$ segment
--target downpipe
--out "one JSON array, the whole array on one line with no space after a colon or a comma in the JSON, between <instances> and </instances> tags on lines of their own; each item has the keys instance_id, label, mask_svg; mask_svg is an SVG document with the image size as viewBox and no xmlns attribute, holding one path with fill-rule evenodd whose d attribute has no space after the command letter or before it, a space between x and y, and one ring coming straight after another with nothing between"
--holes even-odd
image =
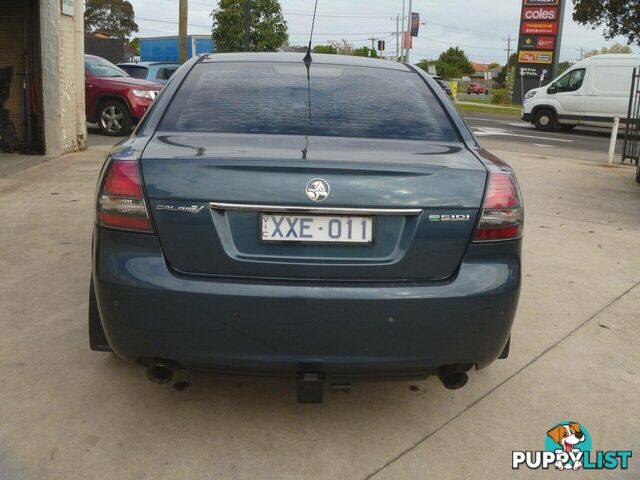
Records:
<instances>
[{"instance_id":1,"label":"downpipe","mask_svg":"<svg viewBox=\"0 0 640 480\"><path fill-rule=\"evenodd\" d=\"M470 364L462 364L460 365L450 365L438 368L437 371L437 375L444 387L450 390L456 390L465 386L468 381L468 376L467 372L474 366Z\"/></svg>"}]
</instances>

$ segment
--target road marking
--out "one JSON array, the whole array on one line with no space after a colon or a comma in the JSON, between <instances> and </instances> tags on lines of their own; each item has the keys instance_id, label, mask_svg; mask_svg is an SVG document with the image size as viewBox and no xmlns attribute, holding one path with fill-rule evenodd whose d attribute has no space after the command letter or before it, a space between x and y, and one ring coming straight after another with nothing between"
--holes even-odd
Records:
<instances>
[{"instance_id":1,"label":"road marking","mask_svg":"<svg viewBox=\"0 0 640 480\"><path fill-rule=\"evenodd\" d=\"M518 134L510 132L506 130L497 128L487 127L475 127L473 129L475 134L480 137L485 136L509 136L521 138L526 138L556 142L570 143L574 143L574 140L563 139L559 138L545 137L533 135Z\"/></svg>"},{"instance_id":2,"label":"road marking","mask_svg":"<svg viewBox=\"0 0 640 480\"><path fill-rule=\"evenodd\" d=\"M495 119L482 118L472 117L463 117L467 120L480 121L495 122L497 123L512 124L511 121L502 119L503 120ZM523 125L526 125L526 122L522 122Z\"/></svg>"},{"instance_id":3,"label":"road marking","mask_svg":"<svg viewBox=\"0 0 640 480\"><path fill-rule=\"evenodd\" d=\"M533 143L532 145L534 146L548 148L552 148L553 146L554 145L541 144Z\"/></svg>"}]
</instances>

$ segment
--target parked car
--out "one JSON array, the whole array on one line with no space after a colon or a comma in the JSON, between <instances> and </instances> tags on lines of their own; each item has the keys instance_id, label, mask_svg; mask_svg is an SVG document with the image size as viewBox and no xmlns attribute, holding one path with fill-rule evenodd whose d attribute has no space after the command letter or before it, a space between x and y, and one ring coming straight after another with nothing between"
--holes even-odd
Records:
<instances>
[{"instance_id":1,"label":"parked car","mask_svg":"<svg viewBox=\"0 0 640 480\"><path fill-rule=\"evenodd\" d=\"M473 83L472 82L467 89L467 94L469 95L473 94L482 95L487 95L489 94L489 90L485 87L479 84Z\"/></svg>"},{"instance_id":2,"label":"parked car","mask_svg":"<svg viewBox=\"0 0 640 480\"><path fill-rule=\"evenodd\" d=\"M163 90L138 130L109 154L98 182L89 319L91 349L109 352L146 367L149 379L159 383L171 382L176 368L297 377L299 401L307 403L322 401L322 384L364 377L422 376L436 373L447 388L462 388L472 368L483 368L509 353L510 335L520 292L523 207L514 171L482 148L444 91L426 73L399 63L365 58L314 54L312 63L303 62L303 53L241 53L208 55L189 60Z\"/></svg>"},{"instance_id":3,"label":"parked car","mask_svg":"<svg viewBox=\"0 0 640 480\"><path fill-rule=\"evenodd\" d=\"M534 89L525 94L523 108L523 120L533 123L537 129L546 131L558 128L571 129L578 125L599 126L610 126L615 117L626 119L628 115L629 101L633 71L640 63L640 55L632 54L610 54L590 57L577 63L548 86Z\"/></svg>"},{"instance_id":4,"label":"parked car","mask_svg":"<svg viewBox=\"0 0 640 480\"><path fill-rule=\"evenodd\" d=\"M121 136L129 134L134 123L140 120L157 95L162 86L158 83L132 77L115 65L103 58L86 54L85 59L85 96L87 122L96 123L104 134L114 136Z\"/></svg>"},{"instance_id":5,"label":"parked car","mask_svg":"<svg viewBox=\"0 0 640 480\"><path fill-rule=\"evenodd\" d=\"M435 75L433 78L438 85L442 88L449 97L449 98L453 99L453 96L452 91L448 82L441 77L436 77Z\"/></svg>"},{"instance_id":6,"label":"parked car","mask_svg":"<svg viewBox=\"0 0 640 480\"><path fill-rule=\"evenodd\" d=\"M178 63L146 62L124 62L117 65L119 67L132 77L135 78L148 80L162 84L166 83L180 66L180 64Z\"/></svg>"}]
</instances>

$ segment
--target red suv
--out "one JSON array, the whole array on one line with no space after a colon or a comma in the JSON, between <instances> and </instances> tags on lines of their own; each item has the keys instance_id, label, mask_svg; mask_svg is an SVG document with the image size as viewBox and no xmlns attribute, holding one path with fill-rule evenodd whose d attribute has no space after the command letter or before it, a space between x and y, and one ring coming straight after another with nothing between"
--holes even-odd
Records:
<instances>
[{"instance_id":1,"label":"red suv","mask_svg":"<svg viewBox=\"0 0 640 480\"><path fill-rule=\"evenodd\" d=\"M91 55L85 55L85 97L87 122L96 123L104 134L112 136L123 136L129 134L134 123L140 120L157 95L162 85L146 80L133 78L121 69L105 59Z\"/></svg>"},{"instance_id":2,"label":"red suv","mask_svg":"<svg viewBox=\"0 0 640 480\"><path fill-rule=\"evenodd\" d=\"M469 95L474 94L483 95L487 95L489 92L489 90L481 85L479 84L473 83L472 82L467 89L467 94Z\"/></svg>"}]
</instances>

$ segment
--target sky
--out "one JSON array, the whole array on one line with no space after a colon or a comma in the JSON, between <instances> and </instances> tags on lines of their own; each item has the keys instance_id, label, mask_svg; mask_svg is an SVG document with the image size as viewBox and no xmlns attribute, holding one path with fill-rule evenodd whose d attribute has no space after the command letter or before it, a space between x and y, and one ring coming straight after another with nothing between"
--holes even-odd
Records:
<instances>
[{"instance_id":1,"label":"sky","mask_svg":"<svg viewBox=\"0 0 640 480\"><path fill-rule=\"evenodd\" d=\"M483 63L506 63L507 37L512 36L512 48L517 47L517 37L522 0L413 0L413 11L420 14L422 24L419 37L415 40L410 60L413 64L423 59L437 58L441 52L453 46L458 46L466 52L470 60ZM313 45L324 44L329 40L345 39L357 46L371 45L371 38L386 40L386 55L395 55L396 43L396 17L402 13L403 0L319 0ZM137 36L148 37L177 34L178 0L129 0L133 5L139 30ZM601 29L596 30L576 24L571 17L572 5L568 4L564 22L564 30L560 60L574 62L580 59L580 49L588 50L610 45L616 41L626 43L624 37L606 41ZM280 0L289 31L289 44L294 45L307 45L315 0ZM189 0L189 34L209 34L211 22L210 12L217 6L217 0ZM635 52L640 51L637 47L633 47Z\"/></svg>"}]
</instances>

